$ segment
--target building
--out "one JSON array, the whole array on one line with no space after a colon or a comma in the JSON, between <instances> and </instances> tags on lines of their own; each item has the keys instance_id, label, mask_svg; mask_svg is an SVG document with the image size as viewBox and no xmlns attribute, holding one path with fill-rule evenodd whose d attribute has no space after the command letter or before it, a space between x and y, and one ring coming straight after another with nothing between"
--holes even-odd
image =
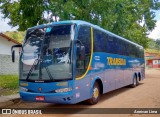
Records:
<instances>
[{"instance_id":1,"label":"building","mask_svg":"<svg viewBox=\"0 0 160 117\"><path fill-rule=\"evenodd\" d=\"M146 63L146 67L151 68L160 68L160 55L156 53L145 53Z\"/></svg>"},{"instance_id":2,"label":"building","mask_svg":"<svg viewBox=\"0 0 160 117\"><path fill-rule=\"evenodd\" d=\"M19 55L19 49L17 49L15 50L16 56L15 63L12 63L11 52L11 48L12 46L18 44L22 44L13 39L9 37L2 33L0 33L0 75L13 74L18 74L18 63L19 59L18 61Z\"/></svg>"}]
</instances>

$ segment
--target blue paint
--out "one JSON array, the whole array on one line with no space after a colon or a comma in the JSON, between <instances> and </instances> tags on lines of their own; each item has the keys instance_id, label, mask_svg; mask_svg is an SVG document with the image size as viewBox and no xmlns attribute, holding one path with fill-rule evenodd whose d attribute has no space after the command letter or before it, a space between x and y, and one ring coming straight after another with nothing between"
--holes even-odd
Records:
<instances>
[{"instance_id":1,"label":"blue paint","mask_svg":"<svg viewBox=\"0 0 160 117\"><path fill-rule=\"evenodd\" d=\"M46 32L50 32L52 28L50 27L46 29Z\"/></svg>"},{"instance_id":2,"label":"blue paint","mask_svg":"<svg viewBox=\"0 0 160 117\"><path fill-rule=\"evenodd\" d=\"M36 102L36 96L44 96L45 98L46 99L42 102L56 103L71 104L80 102L88 99L91 98L92 94L92 89L94 84L97 79L101 80L103 85L103 93L105 93L133 83L133 77L135 73L137 74L141 73L141 79L144 79L144 59L140 58L136 58L125 56L120 55L101 52L93 52L92 58L92 62L91 64L92 70L89 70L89 71L85 77L79 80L75 80L76 72L76 46L74 42L73 40L74 45L72 45L72 47L73 53L72 58L74 58L73 63L72 74L73 80L63 81L60 82L67 82L68 85L64 86L57 86L57 82L41 83L31 82L27 82L29 86L22 86L29 90L28 92L22 91L20 91L20 95L23 101L32 101ZM48 27L55 25L68 24L76 24L75 26L76 34L74 35L74 39L76 39L77 38L78 26L83 24L88 25L95 28L103 31L125 40L125 39L105 30L97 26L84 21L76 20L78 21L72 20L67 21L55 22L53 23L44 25L36 26L28 30L37 28ZM118 58L125 59L126 61L126 65L108 65L107 57ZM44 56L46 57L44 62L43 67L46 67L52 64L52 56ZM58 93L54 92L56 89L67 88L69 87L73 89L72 90L68 92L62 93ZM45 32L50 32L52 28L47 28ZM127 42L129 42L135 45L139 46L140 45L134 43L127 40ZM40 90L39 92L38 88L42 88L41 92ZM22 82L26 82L24 81L19 81ZM75 88L78 87L77 89ZM77 94L78 96L75 95Z\"/></svg>"}]
</instances>

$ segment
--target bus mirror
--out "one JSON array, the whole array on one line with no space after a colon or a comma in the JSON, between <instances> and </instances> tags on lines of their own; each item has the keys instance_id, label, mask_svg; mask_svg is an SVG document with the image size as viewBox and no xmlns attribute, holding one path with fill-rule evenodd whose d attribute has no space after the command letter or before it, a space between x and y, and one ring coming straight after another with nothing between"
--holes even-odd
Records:
<instances>
[{"instance_id":1,"label":"bus mirror","mask_svg":"<svg viewBox=\"0 0 160 117\"><path fill-rule=\"evenodd\" d=\"M85 47L80 40L76 40L75 43L76 41L77 54L78 59L83 60L85 60Z\"/></svg>"},{"instance_id":2,"label":"bus mirror","mask_svg":"<svg viewBox=\"0 0 160 117\"><path fill-rule=\"evenodd\" d=\"M22 45L20 44L18 45L13 45L11 48L11 52L13 49L13 48L17 47L15 48L19 47L22 48Z\"/></svg>"},{"instance_id":3,"label":"bus mirror","mask_svg":"<svg viewBox=\"0 0 160 117\"><path fill-rule=\"evenodd\" d=\"M85 60L85 46L81 46L80 55L80 60Z\"/></svg>"},{"instance_id":4,"label":"bus mirror","mask_svg":"<svg viewBox=\"0 0 160 117\"><path fill-rule=\"evenodd\" d=\"M15 50L13 50L13 48L17 48L18 47L23 49L21 44L17 45L13 45L11 48L12 60L12 62L15 62Z\"/></svg>"},{"instance_id":5,"label":"bus mirror","mask_svg":"<svg viewBox=\"0 0 160 117\"><path fill-rule=\"evenodd\" d=\"M12 62L15 62L15 50L12 50Z\"/></svg>"},{"instance_id":6,"label":"bus mirror","mask_svg":"<svg viewBox=\"0 0 160 117\"><path fill-rule=\"evenodd\" d=\"M83 60L85 60L85 47L83 45L77 44L77 55L78 59Z\"/></svg>"}]
</instances>

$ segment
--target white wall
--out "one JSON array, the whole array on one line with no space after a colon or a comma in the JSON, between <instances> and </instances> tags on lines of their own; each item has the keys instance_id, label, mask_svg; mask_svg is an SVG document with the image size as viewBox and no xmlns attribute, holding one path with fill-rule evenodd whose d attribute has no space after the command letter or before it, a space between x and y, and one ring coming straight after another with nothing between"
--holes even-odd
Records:
<instances>
[{"instance_id":1,"label":"white wall","mask_svg":"<svg viewBox=\"0 0 160 117\"><path fill-rule=\"evenodd\" d=\"M16 44L12 42L5 39L3 38L5 37L0 36L0 54L5 55L11 55L11 48L13 45L17 45ZM14 50L16 51L16 55L19 55L19 49L17 48Z\"/></svg>"},{"instance_id":2,"label":"white wall","mask_svg":"<svg viewBox=\"0 0 160 117\"><path fill-rule=\"evenodd\" d=\"M17 56L15 57L15 61L13 64L11 57L11 55L4 55L0 54L0 75L13 74L18 74L19 57Z\"/></svg>"},{"instance_id":3,"label":"white wall","mask_svg":"<svg viewBox=\"0 0 160 117\"><path fill-rule=\"evenodd\" d=\"M14 44L15 45L17 44L11 41L6 40L8 39L4 39L4 37L0 36L0 75L3 74L3 75L8 74L18 74L18 70L19 54L19 48L16 48L15 50L16 54L15 63L12 63L11 52L11 48Z\"/></svg>"}]
</instances>

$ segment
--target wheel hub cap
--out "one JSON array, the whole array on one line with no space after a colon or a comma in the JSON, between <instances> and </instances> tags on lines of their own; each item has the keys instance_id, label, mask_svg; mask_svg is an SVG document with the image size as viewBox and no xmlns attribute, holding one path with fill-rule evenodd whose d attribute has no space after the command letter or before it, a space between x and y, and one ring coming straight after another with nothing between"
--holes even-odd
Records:
<instances>
[{"instance_id":1,"label":"wheel hub cap","mask_svg":"<svg viewBox=\"0 0 160 117\"><path fill-rule=\"evenodd\" d=\"M93 96L95 99L98 98L99 94L99 92L97 88L94 88L93 92Z\"/></svg>"}]
</instances>

